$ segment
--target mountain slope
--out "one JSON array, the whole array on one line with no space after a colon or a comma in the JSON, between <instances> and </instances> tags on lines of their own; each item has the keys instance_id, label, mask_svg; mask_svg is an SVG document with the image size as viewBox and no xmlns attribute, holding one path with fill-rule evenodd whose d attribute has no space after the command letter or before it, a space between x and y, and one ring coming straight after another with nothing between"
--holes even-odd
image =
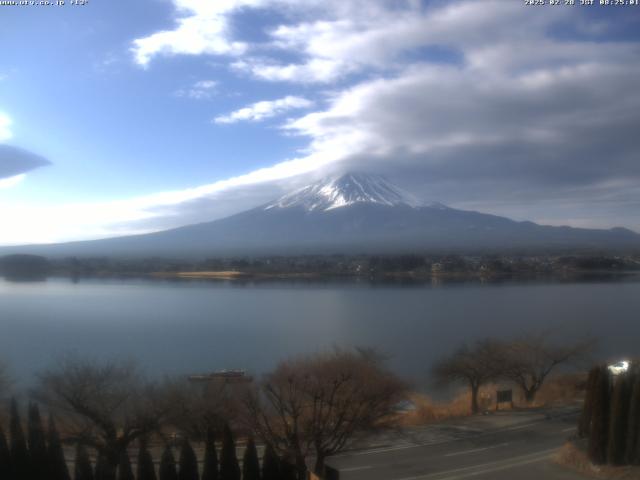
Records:
<instances>
[{"instance_id":1,"label":"mountain slope","mask_svg":"<svg viewBox=\"0 0 640 480\"><path fill-rule=\"evenodd\" d=\"M440 204L420 204L410 195L379 177L360 174L348 174L313 184L284 196L275 202L219 220L145 235L64 244L6 248L0 249L0 254L20 252L56 256L146 256L197 257L225 255L329 253L372 253L441 250L468 251L514 249L601 249L612 250L640 248L640 235L625 229L598 230L543 226L530 222L518 222L502 217L450 208Z\"/></svg>"}]
</instances>

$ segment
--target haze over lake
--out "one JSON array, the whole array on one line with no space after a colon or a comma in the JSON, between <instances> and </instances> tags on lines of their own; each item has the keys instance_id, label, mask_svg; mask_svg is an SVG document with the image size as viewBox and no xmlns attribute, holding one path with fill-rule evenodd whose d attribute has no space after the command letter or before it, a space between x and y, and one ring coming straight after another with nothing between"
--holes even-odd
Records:
<instances>
[{"instance_id":1,"label":"haze over lake","mask_svg":"<svg viewBox=\"0 0 640 480\"><path fill-rule=\"evenodd\" d=\"M600 338L599 354L614 357L640 353L640 283L636 276L617 281L529 283L524 282L402 285L355 283L268 282L256 284L197 281L124 280L88 280L50 279L46 282L16 283L0 280L0 352L18 383L29 382L33 373L51 366L57 356L70 352L101 358L128 357L138 360L145 371L151 375L200 373L223 368L243 368L256 375L269 370L281 359L294 354L342 346L374 346L389 354L391 368L424 385L431 362L463 342L486 336L509 336L534 329L552 328L558 334L578 337L590 334Z\"/></svg>"}]
</instances>

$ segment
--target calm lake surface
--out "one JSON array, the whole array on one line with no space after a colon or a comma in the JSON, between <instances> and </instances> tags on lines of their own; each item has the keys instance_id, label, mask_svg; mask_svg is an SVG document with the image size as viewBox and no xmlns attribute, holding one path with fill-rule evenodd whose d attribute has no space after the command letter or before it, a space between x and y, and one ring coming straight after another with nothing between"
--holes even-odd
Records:
<instances>
[{"instance_id":1,"label":"calm lake surface","mask_svg":"<svg viewBox=\"0 0 640 480\"><path fill-rule=\"evenodd\" d=\"M486 336L507 336L545 327L571 338L591 334L600 338L599 353L609 356L640 354L640 283L636 276L622 280L612 281L431 285L375 285L364 283L293 283L273 282L254 284L196 281L124 280L88 280L50 279L46 282L16 283L0 280L0 357L10 365L11 373L19 384L32 382L34 373L47 367L60 355L73 352L97 358L134 357L149 375L197 373L226 368L243 368L257 374L270 370L279 360L290 355L340 346L376 346L391 356L390 366L418 383L426 383L431 362L463 342Z\"/></svg>"}]
</instances>

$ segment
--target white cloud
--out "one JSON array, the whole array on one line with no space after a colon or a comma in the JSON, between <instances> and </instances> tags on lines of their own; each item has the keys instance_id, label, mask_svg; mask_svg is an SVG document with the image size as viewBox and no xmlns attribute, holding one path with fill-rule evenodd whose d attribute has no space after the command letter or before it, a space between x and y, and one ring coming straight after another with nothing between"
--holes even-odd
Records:
<instances>
[{"instance_id":1,"label":"white cloud","mask_svg":"<svg viewBox=\"0 0 640 480\"><path fill-rule=\"evenodd\" d=\"M0 178L0 189L10 188L15 186L19 184L26 178L26 174L20 174L11 177L5 178Z\"/></svg>"},{"instance_id":2,"label":"white cloud","mask_svg":"<svg viewBox=\"0 0 640 480\"><path fill-rule=\"evenodd\" d=\"M214 80L203 80L196 82L188 88L179 90L176 92L176 96L189 98L197 100L204 100L209 99L215 95L217 88L218 82Z\"/></svg>"},{"instance_id":3,"label":"white cloud","mask_svg":"<svg viewBox=\"0 0 640 480\"><path fill-rule=\"evenodd\" d=\"M10 117L6 114L0 111L0 142L2 142L12 138L13 135L11 129L12 121Z\"/></svg>"},{"instance_id":4,"label":"white cloud","mask_svg":"<svg viewBox=\"0 0 640 480\"><path fill-rule=\"evenodd\" d=\"M301 63L282 64L277 59L258 60L250 58L235 65L237 69L244 70L264 79L311 82L328 82L356 69L354 65L374 63L380 65L391 42L386 38L420 10L418 3L412 0L384 0L375 3L358 0L227 0L223 1L195 0L172 0L177 12L176 25L174 29L160 31L133 41L131 50L137 63L146 67L156 55L205 55L243 56L252 49L287 50L306 57ZM311 24L303 20L300 24L282 25L269 33L271 39L261 44L253 44L236 39L231 25L235 15L247 9L274 9L292 18L318 17L322 19ZM419 29L414 19L412 24ZM375 34L375 29L384 30Z\"/></svg>"},{"instance_id":5,"label":"white cloud","mask_svg":"<svg viewBox=\"0 0 640 480\"><path fill-rule=\"evenodd\" d=\"M132 234L139 234L184 224L183 216L179 216L162 227L146 228L139 226L173 214L167 212L178 212L191 202L212 199L223 204L227 196L235 191L248 187L256 188L269 183L289 179L296 176L312 172L337 160L327 155L311 155L284 161L269 167L259 169L248 173L209 184L187 189L164 192L117 201L96 203L80 203L56 205L17 205L0 201L0 217L3 227L0 233L0 245L13 245L31 243L47 243L85 239L93 239ZM199 217L197 221L203 221L212 219ZM271 200L266 198L261 201Z\"/></svg>"},{"instance_id":6,"label":"white cloud","mask_svg":"<svg viewBox=\"0 0 640 480\"><path fill-rule=\"evenodd\" d=\"M280 64L262 59L249 58L231 63L232 68L239 72L247 73L259 79L269 81L279 81L305 83L327 83L347 75L356 69L351 65L331 59L314 59L302 64Z\"/></svg>"},{"instance_id":7,"label":"white cloud","mask_svg":"<svg viewBox=\"0 0 640 480\"><path fill-rule=\"evenodd\" d=\"M552 21L570 16L569 9L547 9L533 13L516 2L501 0L471 0L443 6L439 4L426 7L413 0L382 0L378 2L354 0L232 0L211 2L206 0L172 0L179 14L178 25L174 30L161 31L135 41L132 49L139 65L147 65L154 56L161 54L211 54L243 57L231 63L234 69L263 80L311 83L329 83L366 69L392 71L406 63L405 55L422 47L437 46L475 48L482 57L484 47L505 39L524 44L530 39L524 32L541 31ZM253 43L236 40L231 26L235 15L247 9L272 9L283 15L284 23L267 31L268 41ZM295 62L282 62L282 52L301 58ZM247 55L259 50L262 56Z\"/></svg>"},{"instance_id":8,"label":"white cloud","mask_svg":"<svg viewBox=\"0 0 640 480\"><path fill-rule=\"evenodd\" d=\"M225 55L239 55L247 51L247 43L232 40L229 25L229 18L232 13L244 7L256 7L266 2L260 0L172 0L178 13L177 26L172 30L164 30L145 37L134 40L131 50L137 63L142 66L147 66L155 55L200 55L204 54Z\"/></svg>"},{"instance_id":9,"label":"white cloud","mask_svg":"<svg viewBox=\"0 0 640 480\"><path fill-rule=\"evenodd\" d=\"M226 115L219 116L214 119L214 122L220 124L229 124L241 121L259 121L279 115L287 111L295 109L308 108L313 106L313 102L304 98L295 96L286 96L286 97L270 101L263 101L257 102Z\"/></svg>"}]
</instances>

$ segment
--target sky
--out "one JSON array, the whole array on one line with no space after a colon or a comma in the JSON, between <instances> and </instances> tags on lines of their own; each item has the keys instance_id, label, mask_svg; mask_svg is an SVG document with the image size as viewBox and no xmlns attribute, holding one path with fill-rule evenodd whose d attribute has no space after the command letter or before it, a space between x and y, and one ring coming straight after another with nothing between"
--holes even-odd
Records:
<instances>
[{"instance_id":1,"label":"sky","mask_svg":"<svg viewBox=\"0 0 640 480\"><path fill-rule=\"evenodd\" d=\"M560 5L531 6L517 0L91 0L65 1L65 5L0 5L0 167L0 245L68 241L147 232L216 219L268 202L289 190L330 174L352 171L380 173L424 200L546 224L601 228L624 226L640 232L640 6Z\"/></svg>"}]
</instances>

